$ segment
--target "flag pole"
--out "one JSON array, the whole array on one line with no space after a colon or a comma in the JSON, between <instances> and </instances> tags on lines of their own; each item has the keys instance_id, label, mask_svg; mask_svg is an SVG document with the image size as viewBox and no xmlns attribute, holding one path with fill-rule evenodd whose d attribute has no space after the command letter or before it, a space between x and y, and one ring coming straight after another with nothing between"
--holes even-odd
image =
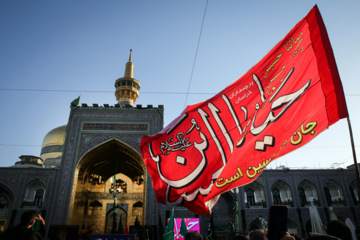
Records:
<instances>
[{"instance_id":1,"label":"flag pole","mask_svg":"<svg viewBox=\"0 0 360 240\"><path fill-rule=\"evenodd\" d=\"M354 164L356 175L357 186L358 192L358 198L359 198L358 202L358 206L360 206L360 182L359 167L357 161L356 155L355 146L353 138L352 130L350 120L348 115L347 120L349 129L351 144L352 148L352 152L353 156Z\"/></svg>"}]
</instances>

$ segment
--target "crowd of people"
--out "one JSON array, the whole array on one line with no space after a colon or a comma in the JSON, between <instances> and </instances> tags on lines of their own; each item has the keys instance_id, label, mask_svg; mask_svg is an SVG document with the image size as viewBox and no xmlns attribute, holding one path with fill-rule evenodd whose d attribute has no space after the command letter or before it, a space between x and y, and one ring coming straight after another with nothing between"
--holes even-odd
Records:
<instances>
[{"instance_id":1,"label":"crowd of people","mask_svg":"<svg viewBox=\"0 0 360 240\"><path fill-rule=\"evenodd\" d=\"M17 226L9 228L3 232L0 236L0 240L41 240L45 239L45 235L46 231L45 226L45 222L41 215L36 212L31 210L26 212L22 214L20 223Z\"/></svg>"},{"instance_id":2,"label":"crowd of people","mask_svg":"<svg viewBox=\"0 0 360 240\"><path fill-rule=\"evenodd\" d=\"M325 226L323 226L326 233L325 235L315 233L311 233L309 237L305 237L297 235L291 234L290 235L287 231L280 239L276 239L277 240L360 240L360 228L356 228L354 237L350 229L347 225L340 221L336 220L332 220ZM251 231L247 234L242 234L230 240L275 240L273 239L269 239L267 235L267 228L263 228L257 229ZM218 240L216 236L212 235L213 237L210 239L201 235L197 232L187 232L189 233L185 236L185 240Z\"/></svg>"},{"instance_id":3,"label":"crowd of people","mask_svg":"<svg viewBox=\"0 0 360 240\"><path fill-rule=\"evenodd\" d=\"M268 237L268 229L266 225L263 225L256 229L251 230L248 234L242 234L233 238L229 238L228 240L360 240L360 228L356 228L354 234L352 233L350 228L344 223L340 221L336 220L331 220L327 225L323 227L326 233L327 234L310 233L310 236L303 236L292 234L286 232L280 237L276 238L272 238L272 239ZM204 237L196 232L190 232L185 236L185 240L218 240L216 234L212 234L210 238Z\"/></svg>"},{"instance_id":4,"label":"crowd of people","mask_svg":"<svg viewBox=\"0 0 360 240\"><path fill-rule=\"evenodd\" d=\"M279 239L282 240L304 240L302 239L311 240L334 240L338 239L345 240L360 240L360 229L355 229L355 237L354 239L351 231L349 227L342 222L337 220L331 220L326 226L322 226L327 234L310 233L310 236L302 236L291 234L287 232ZM267 236L267 229L255 229L257 230L250 231L248 235L241 238L241 239L254 240L270 240Z\"/></svg>"},{"instance_id":5,"label":"crowd of people","mask_svg":"<svg viewBox=\"0 0 360 240\"><path fill-rule=\"evenodd\" d=\"M258 229L253 229L247 234L243 234L239 236L235 236L227 240L303 240L354 240L360 240L360 230L358 227L353 234L349 227L341 221L335 220L331 220L324 228L326 235L314 233L306 237L290 234L285 231L279 239L272 239L268 238L268 231L267 224L260 224ZM46 231L45 222L41 215L34 211L28 211L22 214L20 223L16 227L11 227L4 231L0 236L0 240L44 240ZM212 234L210 238L204 237L199 233L195 231L190 231L185 235L185 240L218 240L216 234Z\"/></svg>"}]
</instances>

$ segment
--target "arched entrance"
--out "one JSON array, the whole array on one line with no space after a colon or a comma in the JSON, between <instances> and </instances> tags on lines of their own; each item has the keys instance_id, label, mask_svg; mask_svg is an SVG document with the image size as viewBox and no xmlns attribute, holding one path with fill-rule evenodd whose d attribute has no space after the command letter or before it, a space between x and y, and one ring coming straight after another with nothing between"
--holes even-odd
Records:
<instances>
[{"instance_id":1,"label":"arched entrance","mask_svg":"<svg viewBox=\"0 0 360 240\"><path fill-rule=\"evenodd\" d=\"M0 183L0 231L3 232L8 224L7 219L10 219L11 211L14 199L12 192L9 188Z\"/></svg>"},{"instance_id":2,"label":"arched entrance","mask_svg":"<svg viewBox=\"0 0 360 240\"><path fill-rule=\"evenodd\" d=\"M109 212L121 209L124 217L124 223L129 226L134 224L136 217L142 224L144 220L145 207L137 208L137 215L133 215L133 205L138 202L145 202L146 169L142 159L139 153L126 144L116 139L112 139L92 149L83 156L78 163L75 174L68 217L68 223L74 225L80 225L80 231L90 231L95 234L108 233L113 223L109 224ZM117 217L120 218L120 211Z\"/></svg>"},{"instance_id":3,"label":"arched entrance","mask_svg":"<svg viewBox=\"0 0 360 240\"><path fill-rule=\"evenodd\" d=\"M106 214L106 222L105 233L124 233L124 230L126 226L127 214L126 210L124 208L117 206L114 212L114 208L111 208Z\"/></svg>"}]
</instances>

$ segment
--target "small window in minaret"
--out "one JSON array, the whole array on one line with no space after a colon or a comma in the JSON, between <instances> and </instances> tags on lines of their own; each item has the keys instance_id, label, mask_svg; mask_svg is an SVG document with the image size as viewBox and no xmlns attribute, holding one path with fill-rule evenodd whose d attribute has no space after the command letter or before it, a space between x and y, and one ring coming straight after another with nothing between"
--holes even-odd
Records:
<instances>
[{"instance_id":1,"label":"small window in minaret","mask_svg":"<svg viewBox=\"0 0 360 240\"><path fill-rule=\"evenodd\" d=\"M126 85L128 86L132 86L131 81L126 81Z\"/></svg>"}]
</instances>

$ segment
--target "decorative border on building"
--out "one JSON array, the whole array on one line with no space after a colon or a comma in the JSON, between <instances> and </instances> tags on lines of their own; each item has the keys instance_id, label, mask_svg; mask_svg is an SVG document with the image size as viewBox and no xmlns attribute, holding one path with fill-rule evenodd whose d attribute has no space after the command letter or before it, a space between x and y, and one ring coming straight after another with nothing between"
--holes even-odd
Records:
<instances>
[{"instance_id":1,"label":"decorative border on building","mask_svg":"<svg viewBox=\"0 0 360 240\"><path fill-rule=\"evenodd\" d=\"M129 204L125 203L119 203L115 205L117 206L115 207L119 207L123 208L127 213L129 210ZM106 213L114 207L114 204L112 203L107 203L106 206Z\"/></svg>"},{"instance_id":2,"label":"decorative border on building","mask_svg":"<svg viewBox=\"0 0 360 240\"><path fill-rule=\"evenodd\" d=\"M129 135L119 134L82 134L80 142L79 153L79 159L87 152L93 148L107 141L112 139L116 139L123 142L127 144L140 153L139 146L141 139L142 135L137 135L133 134Z\"/></svg>"},{"instance_id":3,"label":"decorative border on building","mask_svg":"<svg viewBox=\"0 0 360 240\"><path fill-rule=\"evenodd\" d=\"M102 130L121 131L148 131L148 124L140 124L120 123L83 123L83 130Z\"/></svg>"},{"instance_id":4,"label":"decorative border on building","mask_svg":"<svg viewBox=\"0 0 360 240\"><path fill-rule=\"evenodd\" d=\"M50 145L52 146L47 146L42 148L41 151L41 155L48 153L59 152L61 153L63 149L63 145Z\"/></svg>"}]
</instances>

